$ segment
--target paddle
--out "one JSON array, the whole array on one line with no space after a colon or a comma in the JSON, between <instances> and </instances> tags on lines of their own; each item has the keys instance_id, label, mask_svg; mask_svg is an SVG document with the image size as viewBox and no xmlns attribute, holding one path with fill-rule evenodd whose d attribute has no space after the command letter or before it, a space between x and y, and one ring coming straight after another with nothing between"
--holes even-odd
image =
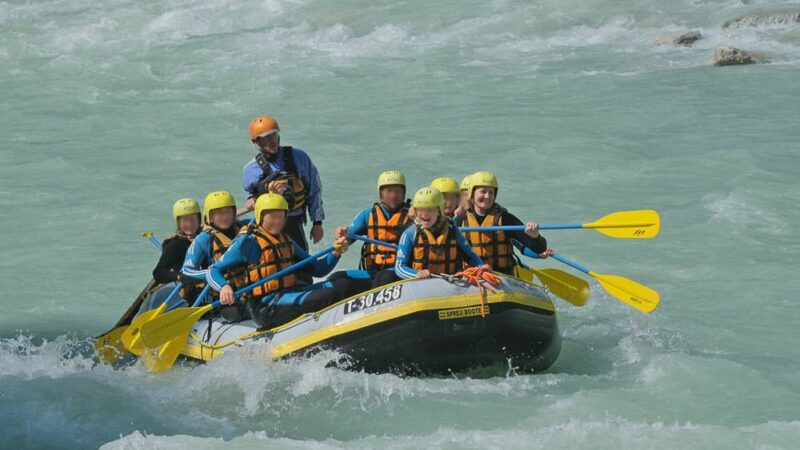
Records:
<instances>
[{"instance_id":1,"label":"paddle","mask_svg":"<svg viewBox=\"0 0 800 450\"><path fill-rule=\"evenodd\" d=\"M521 270L528 270L534 275L555 295L578 307L584 306L589 297L590 291L590 287L589 283L582 279L561 270L552 268L540 269L536 269L532 267L525 267ZM523 247L522 255L536 259L541 259L537 253L527 247ZM519 241L513 240L516 245Z\"/></svg>"},{"instance_id":2,"label":"paddle","mask_svg":"<svg viewBox=\"0 0 800 450\"><path fill-rule=\"evenodd\" d=\"M167 370L172 366L186 344L185 337L183 340L173 339L167 342L156 349L146 349L142 356L143 363L149 369L154 372L159 372ZM210 284L206 283L206 285L200 292L192 306L193 307L199 306L205 298L210 289ZM178 304L175 304L166 311L171 311L177 308Z\"/></svg>"},{"instance_id":3,"label":"paddle","mask_svg":"<svg viewBox=\"0 0 800 450\"><path fill-rule=\"evenodd\" d=\"M200 307L180 308L162 315L143 325L141 334L146 347L150 349L163 346L168 343L171 345L183 347L186 343L192 327L205 313L220 306L221 302L217 300L210 304ZM234 292L234 296L238 297L272 280L279 278L324 256L334 251L338 247L334 245L327 248L265 278L244 287ZM152 366L165 370L171 367L180 352L175 353L174 350L168 352L168 347L160 348L157 354L153 355L155 360L160 362ZM171 362L165 357L172 357ZM204 290L208 290L208 284ZM162 361L162 352L164 357Z\"/></svg>"},{"instance_id":4,"label":"paddle","mask_svg":"<svg viewBox=\"0 0 800 450\"><path fill-rule=\"evenodd\" d=\"M556 269L544 269L540 270L526 267L524 270L529 270L555 295L563 299L576 306L584 306L589 297L590 286L585 280L560 270ZM397 245L386 242L373 239L358 235L348 234L350 238L391 248L398 249ZM526 248L525 249L524 255L531 257L538 258L538 255Z\"/></svg>"},{"instance_id":5,"label":"paddle","mask_svg":"<svg viewBox=\"0 0 800 450\"><path fill-rule=\"evenodd\" d=\"M610 237L626 239L651 239L658 235L660 228L660 218L656 210L635 210L633 211L622 211L609 214L596 221L587 223L561 224L539 224L539 230L586 229L591 229ZM506 226L460 227L460 231L464 232L473 231L517 231L525 229L526 225L510 225Z\"/></svg>"},{"instance_id":6,"label":"paddle","mask_svg":"<svg viewBox=\"0 0 800 450\"><path fill-rule=\"evenodd\" d=\"M394 249L398 249L398 245L389 243L388 242L372 239L365 236L348 233L348 237L352 239L387 247Z\"/></svg>"},{"instance_id":7,"label":"paddle","mask_svg":"<svg viewBox=\"0 0 800 450\"><path fill-rule=\"evenodd\" d=\"M182 287L182 283L177 283L176 285L164 302L156 308L143 312L137 316L121 335L121 339L125 347L132 353L138 356L143 354L145 350L145 345L141 338L141 332L142 326L151 320L161 315L166 309L169 303L178 293Z\"/></svg>"},{"instance_id":8,"label":"paddle","mask_svg":"<svg viewBox=\"0 0 800 450\"><path fill-rule=\"evenodd\" d=\"M160 242L154 237L154 233L151 231L146 231L142 233L142 236L148 238L154 245L157 249L161 250L162 246Z\"/></svg>"},{"instance_id":9,"label":"paddle","mask_svg":"<svg viewBox=\"0 0 800 450\"><path fill-rule=\"evenodd\" d=\"M554 253L551 257L596 279L603 288L611 295L639 311L645 313L652 312L658 305L660 298L659 292L627 278L617 275L599 274L590 270L586 267Z\"/></svg>"},{"instance_id":10,"label":"paddle","mask_svg":"<svg viewBox=\"0 0 800 450\"><path fill-rule=\"evenodd\" d=\"M133 317L140 308L143 301L147 293L154 289L158 284L155 280L151 279L146 285L135 299L131 305L120 318L112 329L95 338L94 346L100 357L108 363L113 364L123 355L128 352L121 338L126 330ZM142 233L142 236L148 238L157 249L161 250L161 244L153 237L153 233L149 231Z\"/></svg>"}]
</instances>

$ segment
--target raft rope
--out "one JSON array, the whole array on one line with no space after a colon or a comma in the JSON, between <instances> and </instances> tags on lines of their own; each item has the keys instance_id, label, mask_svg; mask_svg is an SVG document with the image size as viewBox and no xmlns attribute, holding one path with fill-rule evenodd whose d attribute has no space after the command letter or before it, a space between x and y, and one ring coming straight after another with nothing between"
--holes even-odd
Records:
<instances>
[{"instance_id":1,"label":"raft rope","mask_svg":"<svg viewBox=\"0 0 800 450\"><path fill-rule=\"evenodd\" d=\"M487 291L495 292L494 286L501 284L501 278L499 277L490 270L482 267L470 267L455 274L455 277L461 278L471 285L478 287L481 299L481 317L485 318L486 315Z\"/></svg>"}]
</instances>

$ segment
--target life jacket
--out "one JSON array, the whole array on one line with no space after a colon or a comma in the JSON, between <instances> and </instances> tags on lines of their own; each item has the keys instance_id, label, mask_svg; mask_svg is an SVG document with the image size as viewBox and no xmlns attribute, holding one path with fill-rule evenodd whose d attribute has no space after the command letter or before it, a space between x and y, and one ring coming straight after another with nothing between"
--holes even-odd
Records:
<instances>
[{"instance_id":1,"label":"life jacket","mask_svg":"<svg viewBox=\"0 0 800 450\"><path fill-rule=\"evenodd\" d=\"M202 230L209 234L209 238L210 245L209 254L212 259L207 265L203 263L202 268L206 268L212 264L220 260L232 243L232 239L222 232L210 225L205 225ZM205 286L205 282L200 282L192 285L184 286L181 290L181 297L190 301L195 298ZM244 271L235 269L226 274L226 278L240 278ZM233 227L237 235L240 230L240 226L234 223ZM216 291L212 291L212 295L216 295Z\"/></svg>"},{"instance_id":2,"label":"life jacket","mask_svg":"<svg viewBox=\"0 0 800 450\"><path fill-rule=\"evenodd\" d=\"M509 274L513 274L515 263L512 243L509 235L503 231L483 232L471 231L465 233L468 241L477 255L481 258L483 262L490 265L494 271ZM466 226L472 227L489 226L498 226L503 225L502 216L506 211L502 206L495 204L480 223L473 207L468 210L465 217Z\"/></svg>"},{"instance_id":3,"label":"life jacket","mask_svg":"<svg viewBox=\"0 0 800 450\"><path fill-rule=\"evenodd\" d=\"M213 259L212 263L219 261L230 246L233 240L224 233L211 226L205 225L204 230L210 235L210 246L211 246L209 254ZM239 225L234 223L232 227L235 231L235 235L239 233L241 229Z\"/></svg>"},{"instance_id":4,"label":"life jacket","mask_svg":"<svg viewBox=\"0 0 800 450\"><path fill-rule=\"evenodd\" d=\"M258 225L253 224L244 229L240 234L252 235L258 243L261 250L261 256L259 262L247 266L243 279L233 281L240 288L270 276L290 266L295 263L295 244L284 232L276 237L263 231ZM298 282L293 272L273 280L253 289L244 296L259 298L271 293L293 287Z\"/></svg>"},{"instance_id":5,"label":"life jacket","mask_svg":"<svg viewBox=\"0 0 800 450\"><path fill-rule=\"evenodd\" d=\"M411 221L408 215L410 205L407 201L399 210L387 218L380 203L375 203L368 219L367 228L367 237L373 239L390 243L397 244L403 231ZM361 262L361 268L369 270L380 270L391 267L395 264L397 253L396 249L366 242L362 247Z\"/></svg>"},{"instance_id":6,"label":"life jacket","mask_svg":"<svg viewBox=\"0 0 800 450\"><path fill-rule=\"evenodd\" d=\"M463 258L458 248L456 235L457 231L450 221L445 219L440 219L442 223L436 225L437 232L436 236L429 230L425 229L419 225L416 226L416 237L411 264L412 268L417 271L427 269L433 274L453 274L463 269Z\"/></svg>"},{"instance_id":7,"label":"life jacket","mask_svg":"<svg viewBox=\"0 0 800 450\"><path fill-rule=\"evenodd\" d=\"M289 177L279 177L274 180L281 184L288 184L289 188L288 191L289 195L285 195L290 211L300 210L306 207L310 186L300 177L295 162L293 154L293 147L290 146L280 147L283 152L283 170L288 173ZM270 177L273 171L268 160L264 154L259 152L254 159L263 171L262 182Z\"/></svg>"}]
</instances>

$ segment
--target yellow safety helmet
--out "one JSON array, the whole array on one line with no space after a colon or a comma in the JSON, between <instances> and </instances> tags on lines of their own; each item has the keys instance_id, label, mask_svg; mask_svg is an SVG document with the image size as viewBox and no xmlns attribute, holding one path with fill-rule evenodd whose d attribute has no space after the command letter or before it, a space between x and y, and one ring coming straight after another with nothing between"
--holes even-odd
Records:
<instances>
[{"instance_id":1,"label":"yellow safety helmet","mask_svg":"<svg viewBox=\"0 0 800 450\"><path fill-rule=\"evenodd\" d=\"M462 180L460 184L460 190L467 190L467 192L470 188L470 182L472 174L465 176Z\"/></svg>"},{"instance_id":2,"label":"yellow safety helmet","mask_svg":"<svg viewBox=\"0 0 800 450\"><path fill-rule=\"evenodd\" d=\"M173 206L173 218L177 221L178 217L189 215L200 214L200 206L196 200L191 198L183 198L176 201Z\"/></svg>"},{"instance_id":3,"label":"yellow safety helmet","mask_svg":"<svg viewBox=\"0 0 800 450\"><path fill-rule=\"evenodd\" d=\"M444 199L442 193L437 189L433 187L426 187L418 190L415 194L411 205L415 208L438 208L440 213L442 213L444 206Z\"/></svg>"},{"instance_id":4,"label":"yellow safety helmet","mask_svg":"<svg viewBox=\"0 0 800 450\"><path fill-rule=\"evenodd\" d=\"M262 214L267 211L274 210L281 210L288 211L288 204L285 198L281 195L274 193L266 193L260 196L259 196L255 203L254 210L255 217L258 223L260 224L262 218Z\"/></svg>"},{"instance_id":5,"label":"yellow safety helmet","mask_svg":"<svg viewBox=\"0 0 800 450\"><path fill-rule=\"evenodd\" d=\"M279 123L274 118L267 116L261 116L252 120L249 125L249 132L251 141L256 141L258 138L268 136L272 134L280 133Z\"/></svg>"},{"instance_id":6,"label":"yellow safety helmet","mask_svg":"<svg viewBox=\"0 0 800 450\"><path fill-rule=\"evenodd\" d=\"M442 178L437 178L432 181L431 182L430 186L437 189L443 194L459 194L460 190L459 185L455 179L446 177L440 177Z\"/></svg>"},{"instance_id":7,"label":"yellow safety helmet","mask_svg":"<svg viewBox=\"0 0 800 450\"><path fill-rule=\"evenodd\" d=\"M236 204L235 199L231 193L227 191L217 191L209 193L205 198L204 203L203 219L206 224L210 224L210 218L209 214L213 210L225 207L232 207L236 208Z\"/></svg>"},{"instance_id":8,"label":"yellow safety helmet","mask_svg":"<svg viewBox=\"0 0 800 450\"><path fill-rule=\"evenodd\" d=\"M382 188L387 186L396 185L400 185L406 188L406 181L405 177L402 172L398 171L385 171L379 175L377 183L377 190L379 195Z\"/></svg>"},{"instance_id":9,"label":"yellow safety helmet","mask_svg":"<svg viewBox=\"0 0 800 450\"><path fill-rule=\"evenodd\" d=\"M472 200L475 188L480 187L491 187L495 188L495 196L499 190L497 178L491 172L485 171L479 171L469 176L470 180L469 191L469 198Z\"/></svg>"}]
</instances>

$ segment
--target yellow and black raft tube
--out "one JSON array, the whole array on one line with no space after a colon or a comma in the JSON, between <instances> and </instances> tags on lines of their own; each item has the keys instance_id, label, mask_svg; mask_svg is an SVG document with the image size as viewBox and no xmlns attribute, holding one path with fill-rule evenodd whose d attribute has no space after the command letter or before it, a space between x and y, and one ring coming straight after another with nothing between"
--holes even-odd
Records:
<instances>
[{"instance_id":1,"label":"yellow and black raft tube","mask_svg":"<svg viewBox=\"0 0 800 450\"><path fill-rule=\"evenodd\" d=\"M316 313L308 314L274 329L260 331L251 320L228 324L219 317L197 321L181 354L190 359L209 361L229 351L236 351L240 343L264 344L266 358L274 360L311 354L322 349L336 350L346 357L345 368L370 372L389 372L411 375L452 373L487 365L510 364L519 374L546 370L559 356L561 342L555 306L543 288L509 276L500 275L500 283L482 297L477 287L458 280L437 278L405 280L376 289L342 301Z\"/></svg>"}]
</instances>

